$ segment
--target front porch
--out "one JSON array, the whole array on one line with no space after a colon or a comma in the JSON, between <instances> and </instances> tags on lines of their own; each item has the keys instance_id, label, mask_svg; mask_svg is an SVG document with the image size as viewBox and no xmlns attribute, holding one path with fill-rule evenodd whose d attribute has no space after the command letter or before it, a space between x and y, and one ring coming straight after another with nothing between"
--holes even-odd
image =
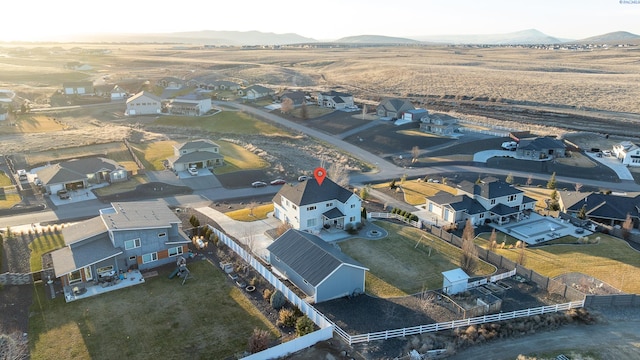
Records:
<instances>
[{"instance_id":1,"label":"front porch","mask_svg":"<svg viewBox=\"0 0 640 360\"><path fill-rule=\"evenodd\" d=\"M63 290L64 292L66 302L78 300L108 292L144 283L145 281L142 273L138 270L131 270L107 280L83 282L75 283L71 285L64 286Z\"/></svg>"}]
</instances>

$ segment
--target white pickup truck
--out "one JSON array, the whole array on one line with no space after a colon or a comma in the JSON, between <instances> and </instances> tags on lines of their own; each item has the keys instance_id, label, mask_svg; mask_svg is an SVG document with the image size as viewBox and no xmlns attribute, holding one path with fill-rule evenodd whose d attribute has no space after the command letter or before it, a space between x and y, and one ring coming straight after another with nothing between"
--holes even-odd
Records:
<instances>
[{"instance_id":1,"label":"white pickup truck","mask_svg":"<svg viewBox=\"0 0 640 360\"><path fill-rule=\"evenodd\" d=\"M517 142L513 141L502 142L501 148L504 150L515 151L517 147Z\"/></svg>"}]
</instances>

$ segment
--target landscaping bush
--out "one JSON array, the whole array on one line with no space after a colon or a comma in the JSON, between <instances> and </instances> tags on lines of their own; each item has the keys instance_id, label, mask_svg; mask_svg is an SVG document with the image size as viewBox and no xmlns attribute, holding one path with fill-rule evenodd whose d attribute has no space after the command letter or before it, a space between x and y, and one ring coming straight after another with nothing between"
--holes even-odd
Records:
<instances>
[{"instance_id":1,"label":"landscaping bush","mask_svg":"<svg viewBox=\"0 0 640 360\"><path fill-rule=\"evenodd\" d=\"M293 309L286 309L284 308L279 311L279 317L277 321L276 325L281 326L292 327L296 325L297 317Z\"/></svg>"},{"instance_id":2,"label":"landscaping bush","mask_svg":"<svg viewBox=\"0 0 640 360\"><path fill-rule=\"evenodd\" d=\"M314 331L314 324L307 316L303 316L298 318L295 325L296 327L296 332L297 336L303 336L310 333Z\"/></svg>"},{"instance_id":3,"label":"landscaping bush","mask_svg":"<svg viewBox=\"0 0 640 360\"><path fill-rule=\"evenodd\" d=\"M269 333L265 330L255 328L253 332L248 341L248 351L251 353L257 353L264 350L268 348L269 342Z\"/></svg>"},{"instance_id":4,"label":"landscaping bush","mask_svg":"<svg viewBox=\"0 0 640 360\"><path fill-rule=\"evenodd\" d=\"M270 300L271 307L277 310L281 308L285 305L286 301L286 299L284 295L281 291L277 290L271 295Z\"/></svg>"},{"instance_id":5,"label":"landscaping bush","mask_svg":"<svg viewBox=\"0 0 640 360\"><path fill-rule=\"evenodd\" d=\"M263 292L263 299L266 301L270 301L271 297L273 293L274 292L270 289L265 289Z\"/></svg>"}]
</instances>

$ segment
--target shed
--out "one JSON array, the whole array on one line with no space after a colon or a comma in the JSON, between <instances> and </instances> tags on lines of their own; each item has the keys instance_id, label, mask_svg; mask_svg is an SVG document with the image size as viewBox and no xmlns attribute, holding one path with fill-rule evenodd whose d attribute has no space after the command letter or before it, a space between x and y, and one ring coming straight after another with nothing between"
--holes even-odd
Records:
<instances>
[{"instance_id":1,"label":"shed","mask_svg":"<svg viewBox=\"0 0 640 360\"><path fill-rule=\"evenodd\" d=\"M268 247L272 269L278 274L288 279L316 303L364 292L365 288L365 274L368 269L361 264L347 256L338 249L317 236L301 231L293 229L289 229Z\"/></svg>"},{"instance_id":2,"label":"shed","mask_svg":"<svg viewBox=\"0 0 640 360\"><path fill-rule=\"evenodd\" d=\"M456 294L467 290L467 285L469 277L461 268L457 268L449 271L442 272L443 278L443 288L444 292L450 295Z\"/></svg>"}]
</instances>

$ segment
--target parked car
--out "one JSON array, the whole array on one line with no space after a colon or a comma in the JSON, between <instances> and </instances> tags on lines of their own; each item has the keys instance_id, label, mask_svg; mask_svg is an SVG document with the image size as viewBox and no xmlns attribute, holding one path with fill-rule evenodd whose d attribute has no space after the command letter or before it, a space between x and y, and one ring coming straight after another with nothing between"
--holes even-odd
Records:
<instances>
[{"instance_id":1,"label":"parked car","mask_svg":"<svg viewBox=\"0 0 640 360\"><path fill-rule=\"evenodd\" d=\"M305 181L311 179L311 177L303 175L304 176L299 176L298 179L299 182Z\"/></svg>"},{"instance_id":2,"label":"parked car","mask_svg":"<svg viewBox=\"0 0 640 360\"><path fill-rule=\"evenodd\" d=\"M504 142L501 144L501 148L504 150L515 151L517 147L517 143L514 141L507 141L509 142Z\"/></svg>"},{"instance_id":3,"label":"parked car","mask_svg":"<svg viewBox=\"0 0 640 360\"><path fill-rule=\"evenodd\" d=\"M262 181L256 181L251 184L252 186L252 187L256 188L268 186L266 185L268 184Z\"/></svg>"},{"instance_id":4,"label":"parked car","mask_svg":"<svg viewBox=\"0 0 640 360\"><path fill-rule=\"evenodd\" d=\"M199 175L198 174L198 169L195 167L189 167L188 170L189 174L193 176Z\"/></svg>"},{"instance_id":5,"label":"parked car","mask_svg":"<svg viewBox=\"0 0 640 360\"><path fill-rule=\"evenodd\" d=\"M272 181L269 183L272 185L281 185L286 184L286 181L282 179L276 179Z\"/></svg>"},{"instance_id":6,"label":"parked car","mask_svg":"<svg viewBox=\"0 0 640 360\"><path fill-rule=\"evenodd\" d=\"M612 152L609 150L603 150L602 153L604 156L608 157L612 156Z\"/></svg>"}]
</instances>

